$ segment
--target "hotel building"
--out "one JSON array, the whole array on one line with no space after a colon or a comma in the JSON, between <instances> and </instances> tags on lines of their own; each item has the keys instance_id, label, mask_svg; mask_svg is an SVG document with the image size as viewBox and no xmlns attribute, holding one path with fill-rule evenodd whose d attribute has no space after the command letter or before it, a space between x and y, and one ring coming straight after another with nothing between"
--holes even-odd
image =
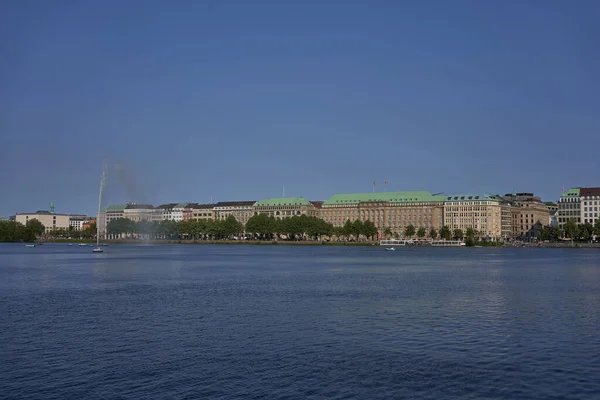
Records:
<instances>
[{"instance_id":1,"label":"hotel building","mask_svg":"<svg viewBox=\"0 0 600 400\"><path fill-rule=\"evenodd\" d=\"M586 223L595 224L599 220L600 216L600 188L580 188L580 200L581 204L580 209L580 217L581 223Z\"/></svg>"},{"instance_id":2,"label":"hotel building","mask_svg":"<svg viewBox=\"0 0 600 400\"><path fill-rule=\"evenodd\" d=\"M412 225L417 229L421 227L428 229L433 228L437 230L443 226L443 204L444 196L434 195L426 191L410 191L408 192L382 192L347 194L336 194L322 204L320 212L320 217L335 226L343 226L347 220L353 221L358 219L362 221L370 220L378 229L380 233L388 227L392 232L402 235L407 226Z\"/></svg>"},{"instance_id":3,"label":"hotel building","mask_svg":"<svg viewBox=\"0 0 600 400\"><path fill-rule=\"evenodd\" d=\"M497 195L481 194L462 194L447 196L444 199L444 225L448 226L451 230L460 229L465 233L468 228L472 228L485 237L491 239L501 239L503 236L503 230L502 207L503 199Z\"/></svg>"}]
</instances>

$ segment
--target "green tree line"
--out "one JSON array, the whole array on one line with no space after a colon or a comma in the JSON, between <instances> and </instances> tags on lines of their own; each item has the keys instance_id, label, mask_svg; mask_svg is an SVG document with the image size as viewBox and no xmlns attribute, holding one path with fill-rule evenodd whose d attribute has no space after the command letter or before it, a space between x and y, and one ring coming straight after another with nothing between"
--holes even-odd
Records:
<instances>
[{"instance_id":1,"label":"green tree line","mask_svg":"<svg viewBox=\"0 0 600 400\"><path fill-rule=\"evenodd\" d=\"M43 234L45 230L44 226L36 218L28 221L27 225L23 225L22 223L14 221L0 221L0 242L31 242L35 241L37 237Z\"/></svg>"}]
</instances>

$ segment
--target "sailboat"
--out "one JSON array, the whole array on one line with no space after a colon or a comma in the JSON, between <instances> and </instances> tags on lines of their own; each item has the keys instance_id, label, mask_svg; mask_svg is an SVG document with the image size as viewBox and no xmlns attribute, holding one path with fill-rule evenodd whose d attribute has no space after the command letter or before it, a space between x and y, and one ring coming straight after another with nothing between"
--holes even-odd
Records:
<instances>
[{"instance_id":1,"label":"sailboat","mask_svg":"<svg viewBox=\"0 0 600 400\"><path fill-rule=\"evenodd\" d=\"M104 185L105 183L105 168L103 167L101 180L100 184L99 195L98 210L96 224L97 229L96 236L97 238L96 243L96 247L91 251L94 253L101 253L105 251L100 247L99 240L100 217L102 197Z\"/></svg>"}]
</instances>

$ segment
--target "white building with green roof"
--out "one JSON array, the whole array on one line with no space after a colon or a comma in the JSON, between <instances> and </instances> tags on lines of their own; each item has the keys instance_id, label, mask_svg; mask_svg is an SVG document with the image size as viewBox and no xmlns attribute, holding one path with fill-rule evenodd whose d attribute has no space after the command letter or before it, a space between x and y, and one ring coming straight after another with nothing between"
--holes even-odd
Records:
<instances>
[{"instance_id":1,"label":"white building with green roof","mask_svg":"<svg viewBox=\"0 0 600 400\"><path fill-rule=\"evenodd\" d=\"M503 236L502 209L503 199L497 195L485 194L456 194L452 195L446 195L444 199L444 225L448 226L451 230L460 229L464 233L470 228L480 232L482 236L492 239L501 239Z\"/></svg>"}]
</instances>

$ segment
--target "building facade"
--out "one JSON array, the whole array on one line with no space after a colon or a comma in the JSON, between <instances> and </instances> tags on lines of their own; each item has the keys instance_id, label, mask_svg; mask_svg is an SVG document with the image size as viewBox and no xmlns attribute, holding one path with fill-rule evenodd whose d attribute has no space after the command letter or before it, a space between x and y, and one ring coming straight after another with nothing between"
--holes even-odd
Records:
<instances>
[{"instance_id":1,"label":"building facade","mask_svg":"<svg viewBox=\"0 0 600 400\"><path fill-rule=\"evenodd\" d=\"M206 204L190 203L184 214L184 219L189 220L196 220L207 219L214 220L214 204Z\"/></svg>"},{"instance_id":2,"label":"building facade","mask_svg":"<svg viewBox=\"0 0 600 400\"><path fill-rule=\"evenodd\" d=\"M104 208L97 216L96 220L97 220L99 236L102 238L107 238L107 225L111 220L120 218L124 218L124 211L127 206L126 204L122 205L111 205Z\"/></svg>"},{"instance_id":3,"label":"building facade","mask_svg":"<svg viewBox=\"0 0 600 400\"><path fill-rule=\"evenodd\" d=\"M32 219L36 219L45 226L45 232L49 232L53 230L61 229L68 230L70 225L70 216L67 214L59 214L51 213L47 211L39 211L35 213L16 213L15 220L25 225Z\"/></svg>"},{"instance_id":4,"label":"building facade","mask_svg":"<svg viewBox=\"0 0 600 400\"><path fill-rule=\"evenodd\" d=\"M497 195L481 194L460 194L458 195L446 196L444 200L444 225L448 226L451 230L460 229L464 232L470 228L478 232L485 238L496 240L503 238L502 208L503 199Z\"/></svg>"},{"instance_id":5,"label":"building facade","mask_svg":"<svg viewBox=\"0 0 600 400\"><path fill-rule=\"evenodd\" d=\"M219 202L214 205L213 209L214 215L216 220L226 220L231 214L239 222L245 225L250 218L253 214L253 206L257 201L238 201L236 202Z\"/></svg>"},{"instance_id":6,"label":"building facade","mask_svg":"<svg viewBox=\"0 0 600 400\"><path fill-rule=\"evenodd\" d=\"M580 217L581 223L589 223L593 225L599 220L600 216L600 188L580 188Z\"/></svg>"},{"instance_id":7,"label":"building facade","mask_svg":"<svg viewBox=\"0 0 600 400\"><path fill-rule=\"evenodd\" d=\"M301 197L294 198L269 198L256 202L252 207L252 215L265 214L280 219L295 216L305 215L315 217L319 217L319 210L311 202Z\"/></svg>"},{"instance_id":8,"label":"building facade","mask_svg":"<svg viewBox=\"0 0 600 400\"><path fill-rule=\"evenodd\" d=\"M546 204L541 201L541 198L536 196L532 193L516 193L511 194L507 194L502 197L504 201L509 203L511 207L512 223L512 231L510 235L513 238L520 238L520 239L537 237L539 233L544 226L550 225L550 209Z\"/></svg>"},{"instance_id":9,"label":"building facade","mask_svg":"<svg viewBox=\"0 0 600 400\"><path fill-rule=\"evenodd\" d=\"M558 220L559 226L563 227L567 222L571 220L578 224L581 223L581 213L580 192L580 188L572 188L566 192L562 194L558 201Z\"/></svg>"},{"instance_id":10,"label":"building facade","mask_svg":"<svg viewBox=\"0 0 600 400\"><path fill-rule=\"evenodd\" d=\"M85 223L89 221L89 217L86 215L71 214L69 215L70 219L69 224L71 229L80 231L84 229L83 227Z\"/></svg>"},{"instance_id":11,"label":"building facade","mask_svg":"<svg viewBox=\"0 0 600 400\"><path fill-rule=\"evenodd\" d=\"M437 230L443 226L443 204L444 196L436 196L426 191L408 191L406 192L382 192L347 194L336 194L322 204L320 211L321 218L335 226L343 226L347 220L353 221L358 220L364 222L368 220L374 223L381 234L387 227L395 234L402 235L406 227L411 225L418 229L422 227L426 229L434 228Z\"/></svg>"}]
</instances>

